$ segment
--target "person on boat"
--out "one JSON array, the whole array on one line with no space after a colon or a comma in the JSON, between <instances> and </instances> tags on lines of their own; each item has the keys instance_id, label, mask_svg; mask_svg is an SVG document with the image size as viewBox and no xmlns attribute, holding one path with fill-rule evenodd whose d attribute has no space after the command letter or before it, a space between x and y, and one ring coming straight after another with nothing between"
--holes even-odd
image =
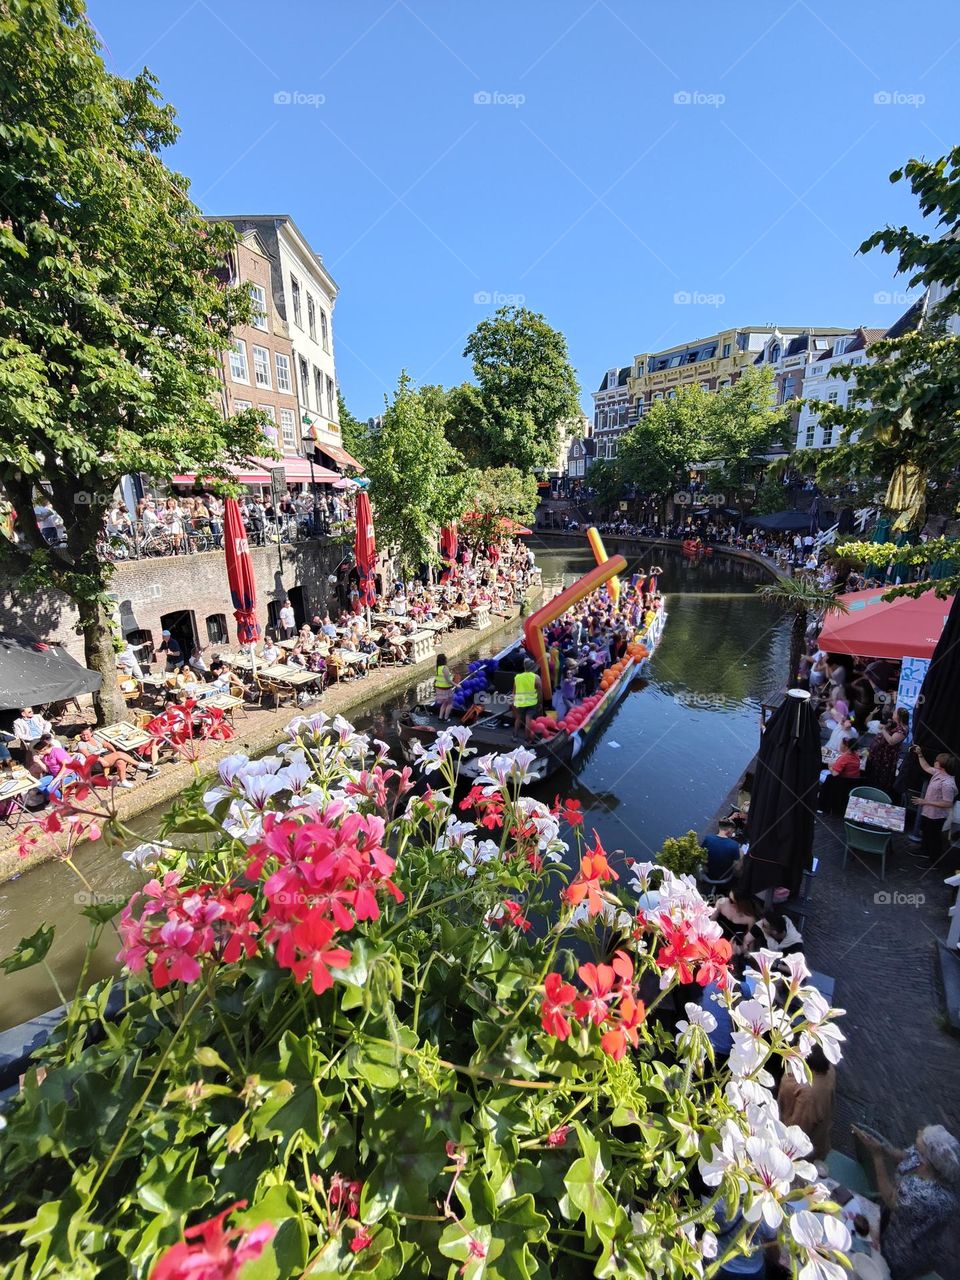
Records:
<instances>
[{"instance_id":1,"label":"person on boat","mask_svg":"<svg viewBox=\"0 0 960 1280\"><path fill-rule=\"evenodd\" d=\"M533 660L528 658L524 663L524 668L515 675L514 680L513 706L514 712L514 731L518 734L523 727L524 736L529 737L529 721L539 714L542 695L542 685Z\"/></svg>"},{"instance_id":2,"label":"person on boat","mask_svg":"<svg viewBox=\"0 0 960 1280\"><path fill-rule=\"evenodd\" d=\"M439 653L437 657L437 664L434 683L435 691L435 708L440 719L449 720L453 708L454 692L457 683L447 663L447 659L445 653Z\"/></svg>"}]
</instances>

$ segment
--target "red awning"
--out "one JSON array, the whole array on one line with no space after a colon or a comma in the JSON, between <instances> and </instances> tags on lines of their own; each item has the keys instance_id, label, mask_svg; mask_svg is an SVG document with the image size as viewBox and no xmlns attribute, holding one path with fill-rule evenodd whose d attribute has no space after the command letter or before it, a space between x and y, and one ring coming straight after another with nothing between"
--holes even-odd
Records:
<instances>
[{"instance_id":1,"label":"red awning","mask_svg":"<svg viewBox=\"0 0 960 1280\"><path fill-rule=\"evenodd\" d=\"M283 460L287 481L297 483L303 482L310 483L311 479L318 484L325 484L332 483L340 478L338 473L314 463L312 467L312 477L310 461L302 458L286 456Z\"/></svg>"},{"instance_id":2,"label":"red awning","mask_svg":"<svg viewBox=\"0 0 960 1280\"><path fill-rule=\"evenodd\" d=\"M953 603L953 597L939 599L932 589L916 599L904 596L885 603L882 597L887 587L845 594L839 597L847 606L849 612L842 614L828 614L819 637L819 646L824 651L873 658L901 659L906 656L931 658Z\"/></svg>"},{"instance_id":3,"label":"red awning","mask_svg":"<svg viewBox=\"0 0 960 1280\"><path fill-rule=\"evenodd\" d=\"M245 468L229 465L228 469L233 479L243 484L258 485L270 485L270 475L265 471L256 470L249 467ZM183 474L172 477L171 483L179 485L193 485L197 483L197 474ZM207 482L212 481L213 477L205 477Z\"/></svg>"},{"instance_id":4,"label":"red awning","mask_svg":"<svg viewBox=\"0 0 960 1280\"><path fill-rule=\"evenodd\" d=\"M353 468L359 471L363 470L362 464L355 459L342 447L324 442L316 441L316 448L323 454L328 457L337 465Z\"/></svg>"}]
</instances>

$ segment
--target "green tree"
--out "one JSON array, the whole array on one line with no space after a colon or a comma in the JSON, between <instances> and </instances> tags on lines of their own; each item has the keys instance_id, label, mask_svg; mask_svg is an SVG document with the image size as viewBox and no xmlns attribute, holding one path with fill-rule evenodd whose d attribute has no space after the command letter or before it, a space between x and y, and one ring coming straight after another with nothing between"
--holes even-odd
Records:
<instances>
[{"instance_id":1,"label":"green tree","mask_svg":"<svg viewBox=\"0 0 960 1280\"><path fill-rule=\"evenodd\" d=\"M547 323L543 316L521 307L502 307L478 325L468 339L463 355L471 357L476 386L465 385L456 389L452 397L452 419L447 433L470 465L496 467L510 464L525 472L552 465L556 454L560 422L579 413L579 386L569 361L565 337Z\"/></svg>"},{"instance_id":2,"label":"green tree","mask_svg":"<svg viewBox=\"0 0 960 1280\"><path fill-rule=\"evenodd\" d=\"M414 573L422 562L436 563L438 559L437 542L439 527L462 515L470 492L471 477L445 436L436 396L418 391L405 371L401 374L394 398L386 407L381 429L369 438L365 460L379 546L394 545L402 571Z\"/></svg>"},{"instance_id":3,"label":"green tree","mask_svg":"<svg viewBox=\"0 0 960 1280\"><path fill-rule=\"evenodd\" d=\"M846 604L830 591L821 587L813 580L805 576L791 577L778 576L776 583L759 588L760 597L773 604L792 619L790 638L788 687L795 687L798 681L800 663L804 648L806 628L811 614L826 614L832 612L847 612Z\"/></svg>"},{"instance_id":4,"label":"green tree","mask_svg":"<svg viewBox=\"0 0 960 1280\"><path fill-rule=\"evenodd\" d=\"M347 406L341 391L337 389L338 417L344 448L359 461L363 461L369 437L369 431L366 423L359 420L352 414Z\"/></svg>"},{"instance_id":5,"label":"green tree","mask_svg":"<svg viewBox=\"0 0 960 1280\"><path fill-rule=\"evenodd\" d=\"M686 482L689 465L704 459L707 452L711 394L694 385L678 391L674 397L655 401L639 421L624 434L618 448L618 461L623 481L636 483L644 490L659 496L664 507L670 494Z\"/></svg>"},{"instance_id":6,"label":"green tree","mask_svg":"<svg viewBox=\"0 0 960 1280\"><path fill-rule=\"evenodd\" d=\"M616 460L596 459L590 464L585 477L587 485L596 492L596 504L600 509L609 510L618 502L623 491L623 481L619 465Z\"/></svg>"},{"instance_id":7,"label":"green tree","mask_svg":"<svg viewBox=\"0 0 960 1280\"><path fill-rule=\"evenodd\" d=\"M738 487L758 468L766 465L764 455L776 446L786 447L789 443L787 435L793 408L792 404L777 405L774 374L768 366L759 369L747 368L734 383L712 395L707 402L707 429L704 444L708 456L697 461L721 461L722 473L716 478L723 484Z\"/></svg>"},{"instance_id":8,"label":"green tree","mask_svg":"<svg viewBox=\"0 0 960 1280\"><path fill-rule=\"evenodd\" d=\"M206 222L186 194L187 181L163 165L158 153L178 136L173 110L160 99L154 79L146 71L129 81L107 72L80 0L8 0L0 28L0 187L4 193L0 246L0 426L3 439L0 486L14 509L17 541L0 537L2 560L26 590L56 588L76 604L88 664L103 675L97 715L113 719L124 707L117 688L108 586L111 568L96 551L103 513L124 473L140 471L159 477L185 471L226 475L225 463L268 452L257 413L250 411L223 422L218 369L231 325L251 314L247 292L220 288L225 255L235 240L231 227ZM43 541L32 514L37 487L47 489L66 529L66 546L55 551Z\"/></svg>"},{"instance_id":9,"label":"green tree","mask_svg":"<svg viewBox=\"0 0 960 1280\"><path fill-rule=\"evenodd\" d=\"M504 537L503 522L508 519L524 526L533 520L539 499L536 477L512 467L501 467L473 472L469 484L470 513L476 516L463 524L463 535L474 544L497 542Z\"/></svg>"},{"instance_id":10,"label":"green tree","mask_svg":"<svg viewBox=\"0 0 960 1280\"><path fill-rule=\"evenodd\" d=\"M825 406L819 415L822 423L840 428L840 445L821 462L822 478L853 477L867 483L887 483L883 503L896 517L893 528L906 535L915 534L923 525L928 503L943 507L948 493L955 509L956 470L960 464L960 338L947 331L946 318L958 309L954 293L960 283L960 147L933 161L913 159L891 174L891 183L907 180L925 218L933 219L937 237L902 226L888 226L874 233L860 247L861 253L877 248L896 257L898 272L908 276L910 286L941 284L947 296L938 306L924 310L916 327L895 338L873 345L874 363L858 369L846 406ZM927 563L960 559L960 542L941 547L941 555L917 558ZM960 575L938 580L938 591L952 591L960 587ZM923 581L910 589L918 594L930 584ZM837 369L838 375L848 379L852 371ZM870 563L881 563L878 558L863 557Z\"/></svg>"}]
</instances>

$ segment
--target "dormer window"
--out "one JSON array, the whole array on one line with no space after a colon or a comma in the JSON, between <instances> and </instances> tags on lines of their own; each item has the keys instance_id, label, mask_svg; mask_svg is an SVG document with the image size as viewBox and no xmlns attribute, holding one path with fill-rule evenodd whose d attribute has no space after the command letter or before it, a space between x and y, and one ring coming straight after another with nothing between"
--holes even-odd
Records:
<instances>
[{"instance_id":1,"label":"dormer window","mask_svg":"<svg viewBox=\"0 0 960 1280\"><path fill-rule=\"evenodd\" d=\"M848 342L848 338L838 338L835 344L834 351L834 355L839 355L844 353L847 347Z\"/></svg>"},{"instance_id":2,"label":"dormer window","mask_svg":"<svg viewBox=\"0 0 960 1280\"><path fill-rule=\"evenodd\" d=\"M775 363L779 361L781 356L781 345L775 342L770 349L769 358L770 363Z\"/></svg>"}]
</instances>

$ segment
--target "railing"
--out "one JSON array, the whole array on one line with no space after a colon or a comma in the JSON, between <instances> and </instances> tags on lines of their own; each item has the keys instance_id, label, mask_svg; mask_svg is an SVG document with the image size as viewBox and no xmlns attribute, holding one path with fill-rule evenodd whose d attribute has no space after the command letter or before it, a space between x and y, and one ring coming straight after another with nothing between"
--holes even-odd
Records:
<instances>
[{"instance_id":1,"label":"railing","mask_svg":"<svg viewBox=\"0 0 960 1280\"><path fill-rule=\"evenodd\" d=\"M160 526L145 532L140 525L127 532L117 533L103 532L98 541L98 553L102 558L114 562L200 553L207 551L223 551L223 528L219 522L185 525L183 534L177 536ZM290 545L350 532L353 527L352 521L334 521L317 511L315 521L311 512L306 516L290 516L247 522L245 526L250 547Z\"/></svg>"}]
</instances>

